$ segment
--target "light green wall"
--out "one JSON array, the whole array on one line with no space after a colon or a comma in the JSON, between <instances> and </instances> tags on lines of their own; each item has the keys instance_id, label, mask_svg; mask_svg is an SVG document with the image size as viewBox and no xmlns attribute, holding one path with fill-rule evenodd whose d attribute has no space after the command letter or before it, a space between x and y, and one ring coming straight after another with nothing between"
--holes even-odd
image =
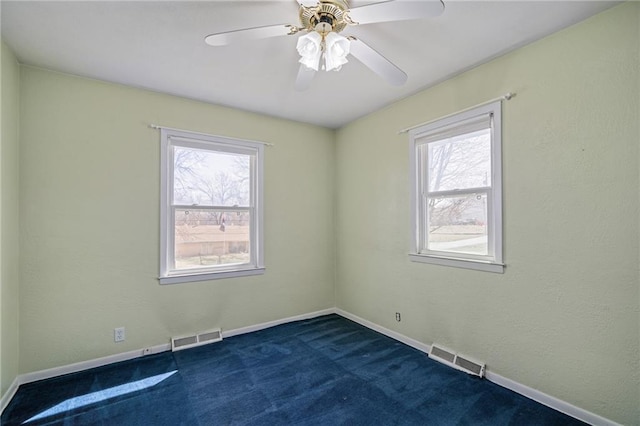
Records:
<instances>
[{"instance_id":1,"label":"light green wall","mask_svg":"<svg viewBox=\"0 0 640 426\"><path fill-rule=\"evenodd\" d=\"M337 198L337 305L344 310L423 342L437 342L486 362L489 370L600 415L628 425L640 425L640 385L638 235L639 179L640 4L629 2L561 32L474 69L355 122L338 131L336 148ZM518 95L503 105L504 247L507 267L504 275L409 262L407 255L409 247L409 221L408 136L396 133L401 129L443 116L511 91ZM394 312L402 312L402 323L395 322Z\"/></svg>"},{"instance_id":2,"label":"light green wall","mask_svg":"<svg viewBox=\"0 0 640 426\"><path fill-rule=\"evenodd\" d=\"M0 283L0 396L4 395L18 373L18 296L19 292L18 279L19 275L18 248L18 186L19 104L19 66L15 57L5 43L1 41L1 83L0 96L1 100L0 125L1 129L0 154Z\"/></svg>"},{"instance_id":3,"label":"light green wall","mask_svg":"<svg viewBox=\"0 0 640 426\"><path fill-rule=\"evenodd\" d=\"M22 106L20 190L21 215L20 372L25 373L164 343L172 336L217 327L228 330L334 307L333 177L335 148L333 131L145 91L22 66ZM225 136L275 143L275 147L265 149L265 249L266 275L241 278L160 286L157 279L159 267L159 132L148 127L150 123ZM113 343L113 328L126 326L126 342Z\"/></svg>"}]
</instances>

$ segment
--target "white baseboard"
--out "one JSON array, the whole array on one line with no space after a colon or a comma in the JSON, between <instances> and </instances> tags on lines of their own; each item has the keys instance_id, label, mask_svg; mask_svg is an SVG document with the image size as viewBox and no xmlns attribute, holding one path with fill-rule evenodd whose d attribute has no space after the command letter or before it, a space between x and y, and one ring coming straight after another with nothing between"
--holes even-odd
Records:
<instances>
[{"instance_id":1,"label":"white baseboard","mask_svg":"<svg viewBox=\"0 0 640 426\"><path fill-rule=\"evenodd\" d=\"M83 361L67 365L39 371L24 374L19 376L22 379L20 384L24 384L72 373L78 372L114 363L128 360L144 356L143 349L138 349L126 352L107 356L91 360ZM154 354L170 350L170 344L153 345L151 353Z\"/></svg>"},{"instance_id":2,"label":"white baseboard","mask_svg":"<svg viewBox=\"0 0 640 426\"><path fill-rule=\"evenodd\" d=\"M496 373L490 371L486 371L485 376L488 380L503 387L511 390L537 402L573 417L591 425L598 426L621 426L620 424L578 407L559 399L504 377Z\"/></svg>"},{"instance_id":3,"label":"white baseboard","mask_svg":"<svg viewBox=\"0 0 640 426\"><path fill-rule=\"evenodd\" d=\"M221 332L224 339L225 338L257 331L283 324L303 320L310 319L329 314L336 313L335 307L323 310L281 319L236 329Z\"/></svg>"},{"instance_id":4,"label":"white baseboard","mask_svg":"<svg viewBox=\"0 0 640 426\"><path fill-rule=\"evenodd\" d=\"M498 385L513 391L549 407L594 426L621 426L620 424L570 404L566 402L487 370L485 374L486 379ZM338 308L330 308L323 310L304 314L222 332L223 338L249 333L296 321L310 319L334 313L394 339L428 354L431 346L364 319ZM0 416L17 391L20 385L71 373L77 372L114 363L144 356L142 349L127 352L53 368L20 375L14 380L0 400ZM167 344L152 346L152 353L158 353L170 350L171 346Z\"/></svg>"},{"instance_id":5,"label":"white baseboard","mask_svg":"<svg viewBox=\"0 0 640 426\"><path fill-rule=\"evenodd\" d=\"M613 421L600 416L534 389L487 370L484 375L486 379L498 385L513 391L535 401L589 424L596 426L622 426ZM431 346L415 340L394 331L390 330L364 319L338 308L334 311L339 315L408 345L428 354Z\"/></svg>"},{"instance_id":6,"label":"white baseboard","mask_svg":"<svg viewBox=\"0 0 640 426\"><path fill-rule=\"evenodd\" d=\"M350 313L336 307L335 313L371 329L419 350L428 354L430 351L431 346L423 343L414 339L410 338L392 330L388 329Z\"/></svg>"},{"instance_id":7,"label":"white baseboard","mask_svg":"<svg viewBox=\"0 0 640 426\"><path fill-rule=\"evenodd\" d=\"M17 376L10 385L7 390L0 399L0 416L4 410L11 400L17 391L20 384Z\"/></svg>"}]
</instances>

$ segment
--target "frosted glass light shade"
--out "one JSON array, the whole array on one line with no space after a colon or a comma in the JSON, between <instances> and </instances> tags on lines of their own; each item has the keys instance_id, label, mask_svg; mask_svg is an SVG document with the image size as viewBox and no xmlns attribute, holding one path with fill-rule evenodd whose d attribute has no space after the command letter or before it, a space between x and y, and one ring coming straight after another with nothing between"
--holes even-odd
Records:
<instances>
[{"instance_id":1,"label":"frosted glass light shade","mask_svg":"<svg viewBox=\"0 0 640 426\"><path fill-rule=\"evenodd\" d=\"M318 33L314 31L300 37L297 42L297 50L301 57L299 62L305 66L316 71L318 70L320 60L322 53L322 36Z\"/></svg>"},{"instance_id":2,"label":"frosted glass light shade","mask_svg":"<svg viewBox=\"0 0 640 426\"><path fill-rule=\"evenodd\" d=\"M330 32L325 37L325 53L324 51L325 67L326 71L334 70L339 71L342 65L348 62L346 57L350 52L350 41L346 38L334 32Z\"/></svg>"}]
</instances>

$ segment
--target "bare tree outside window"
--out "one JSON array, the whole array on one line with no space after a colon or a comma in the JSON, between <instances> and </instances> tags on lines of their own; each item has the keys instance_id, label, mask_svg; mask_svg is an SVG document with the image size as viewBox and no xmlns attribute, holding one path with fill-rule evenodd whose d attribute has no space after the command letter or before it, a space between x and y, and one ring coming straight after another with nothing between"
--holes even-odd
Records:
<instances>
[{"instance_id":1,"label":"bare tree outside window","mask_svg":"<svg viewBox=\"0 0 640 426\"><path fill-rule=\"evenodd\" d=\"M264 158L264 143L161 127L160 220L160 284L168 284L259 275L265 273L263 236Z\"/></svg>"},{"instance_id":2,"label":"bare tree outside window","mask_svg":"<svg viewBox=\"0 0 640 426\"><path fill-rule=\"evenodd\" d=\"M247 155L201 150L177 146L174 150L174 204L193 207L175 210L175 256L176 268L189 268L202 265L246 263L249 259L250 239L249 219L250 175L250 157Z\"/></svg>"},{"instance_id":3,"label":"bare tree outside window","mask_svg":"<svg viewBox=\"0 0 640 426\"><path fill-rule=\"evenodd\" d=\"M487 254L487 199L485 191L457 196L456 192L477 188L479 190L489 187L491 183L491 151L490 128L427 143L426 144L428 168L428 195L426 199L428 214L428 246L430 250L459 252L475 254Z\"/></svg>"},{"instance_id":4,"label":"bare tree outside window","mask_svg":"<svg viewBox=\"0 0 640 426\"><path fill-rule=\"evenodd\" d=\"M495 101L462 111L409 129L411 163L411 219L412 233L410 259L416 262L501 273L505 270L502 261L502 170L501 166L502 122L500 101Z\"/></svg>"},{"instance_id":5,"label":"bare tree outside window","mask_svg":"<svg viewBox=\"0 0 640 426\"><path fill-rule=\"evenodd\" d=\"M193 179L197 179L196 167L204 159L204 153L198 150L188 149L176 149L174 152L174 200L184 200L189 196L191 184L190 183Z\"/></svg>"}]
</instances>

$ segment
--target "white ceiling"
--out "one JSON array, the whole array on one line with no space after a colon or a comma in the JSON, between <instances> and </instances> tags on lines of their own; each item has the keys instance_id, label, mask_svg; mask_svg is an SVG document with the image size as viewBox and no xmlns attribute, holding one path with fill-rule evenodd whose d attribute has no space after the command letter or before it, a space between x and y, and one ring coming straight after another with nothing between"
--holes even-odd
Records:
<instances>
[{"instance_id":1,"label":"white ceiling","mask_svg":"<svg viewBox=\"0 0 640 426\"><path fill-rule=\"evenodd\" d=\"M391 86L353 58L338 72L319 72L308 91L300 92L293 89L298 68L295 36L284 36L224 47L210 47L202 41L207 34L237 29L274 24L299 24L296 0L262 1L24 1L3 1L1 5L2 38L15 53L21 63L63 72L142 88L337 129L351 121L498 56L580 21L616 4L611 1L445 1L445 12L438 18L365 25L347 28L342 34L359 37L409 74L408 82L402 87ZM350 1L351 8L374 2Z\"/></svg>"}]
</instances>

